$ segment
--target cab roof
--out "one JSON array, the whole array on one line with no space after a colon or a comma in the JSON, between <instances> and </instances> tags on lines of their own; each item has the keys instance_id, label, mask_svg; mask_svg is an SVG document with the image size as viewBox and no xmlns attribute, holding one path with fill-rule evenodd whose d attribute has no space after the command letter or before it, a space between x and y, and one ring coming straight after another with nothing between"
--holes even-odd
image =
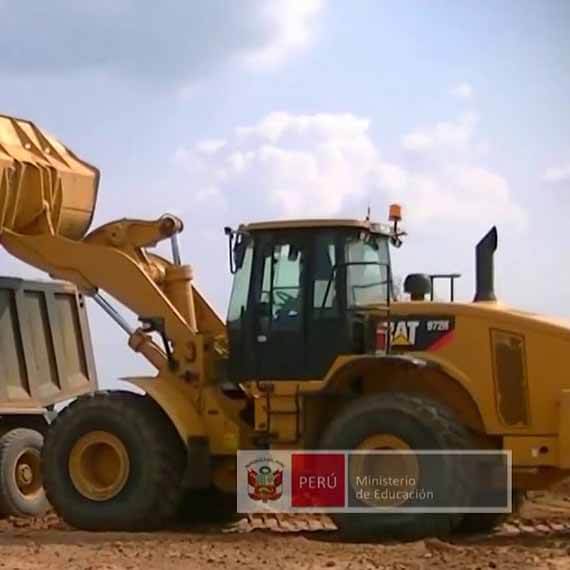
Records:
<instances>
[{"instance_id":1,"label":"cab roof","mask_svg":"<svg viewBox=\"0 0 570 570\"><path fill-rule=\"evenodd\" d=\"M391 227L386 224L381 224L367 220L345 219L295 219L293 220L282 220L255 222L241 225L239 230L248 232L253 231L292 229L342 228L354 228L359 229L373 233L389 236L391 233Z\"/></svg>"}]
</instances>

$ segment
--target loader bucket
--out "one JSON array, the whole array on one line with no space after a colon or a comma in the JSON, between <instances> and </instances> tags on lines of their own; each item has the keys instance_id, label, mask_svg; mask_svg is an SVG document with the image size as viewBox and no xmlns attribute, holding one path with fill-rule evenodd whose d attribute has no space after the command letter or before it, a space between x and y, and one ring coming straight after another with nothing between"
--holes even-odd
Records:
<instances>
[{"instance_id":1,"label":"loader bucket","mask_svg":"<svg viewBox=\"0 0 570 570\"><path fill-rule=\"evenodd\" d=\"M96 202L99 174L96 168L81 160L57 140L28 121L0 115L0 239L3 231L8 230L22 234L32 234L49 233L76 240L81 239L86 233L91 222Z\"/></svg>"}]
</instances>

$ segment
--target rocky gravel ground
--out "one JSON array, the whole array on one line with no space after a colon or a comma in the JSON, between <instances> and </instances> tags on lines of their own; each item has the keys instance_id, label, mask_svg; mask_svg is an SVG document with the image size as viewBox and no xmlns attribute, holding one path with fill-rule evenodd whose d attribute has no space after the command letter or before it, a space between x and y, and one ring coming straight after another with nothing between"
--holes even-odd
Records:
<instances>
[{"instance_id":1,"label":"rocky gravel ground","mask_svg":"<svg viewBox=\"0 0 570 570\"><path fill-rule=\"evenodd\" d=\"M493 534L456 538L446 541L430 539L407 543L382 542L352 544L341 542L330 521L324 517L290 518L256 517L242 520L230 526L195 528L149 534L109 533L89 533L70 529L53 514L37 519L8 519L0 521L0 568L24 570L38 569L127 570L226 568L257 569L261 568L322 569L330 568L340 570L445 568L467 570L494 568L517 569L553 569L570 568L570 497L560 493L540 493L526 503L520 515L500 527Z\"/></svg>"}]
</instances>

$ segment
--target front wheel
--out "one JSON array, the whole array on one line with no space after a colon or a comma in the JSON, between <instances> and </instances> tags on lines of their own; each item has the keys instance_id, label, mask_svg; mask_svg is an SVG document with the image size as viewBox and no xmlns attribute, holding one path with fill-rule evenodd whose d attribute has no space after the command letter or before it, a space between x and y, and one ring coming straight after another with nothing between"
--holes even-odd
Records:
<instances>
[{"instance_id":1,"label":"front wheel","mask_svg":"<svg viewBox=\"0 0 570 570\"><path fill-rule=\"evenodd\" d=\"M420 396L403 393L384 393L364 397L351 404L326 428L320 443L321 449L370 450L393 450L397 452L391 455L355 455L350 459L348 488L351 495L351 507L387 507L394 510L387 512L337 513L332 516L341 532L349 537L358 539L388 537L400 539L413 539L428 536L447 536L458 526L462 518L461 513L398 512L397 507L438 507L438 498L445 497L445 504L461 507L470 503L468 475L461 461L451 460L444 455L408 454L409 450L463 450L472 447L469 433L454 417L452 413L439 403ZM376 475L390 476L391 480L398 481L399 488L378 491L366 489L366 496L360 487L372 479ZM424 495L429 490L435 498L426 500Z\"/></svg>"},{"instance_id":2,"label":"front wheel","mask_svg":"<svg viewBox=\"0 0 570 570\"><path fill-rule=\"evenodd\" d=\"M184 467L184 449L172 424L152 400L129 392L103 392L81 397L64 409L54 421L47 435L42 456L42 473L48 498L60 516L72 526L87 530L123 530L134 531L160 528L174 516L181 496Z\"/></svg>"}]
</instances>

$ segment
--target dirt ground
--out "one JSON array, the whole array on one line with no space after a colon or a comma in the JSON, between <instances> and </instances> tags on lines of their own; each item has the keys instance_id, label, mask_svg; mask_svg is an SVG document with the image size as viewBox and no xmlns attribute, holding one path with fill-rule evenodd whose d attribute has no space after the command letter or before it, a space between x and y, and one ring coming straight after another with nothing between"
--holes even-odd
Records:
<instances>
[{"instance_id":1,"label":"dirt ground","mask_svg":"<svg viewBox=\"0 0 570 570\"><path fill-rule=\"evenodd\" d=\"M340 542L334 531L320 530L331 526L324 517L316 521L295 519L278 525L275 519L242 521L234 526L143 534L115 533L89 533L70 529L53 514L36 520L11 519L0 521L0 568L19 570L43 569L130 570L225 568L257 569L262 568L363 570L368 569L414 569L431 568L471 570L493 568L520 570L526 568L553 569L570 568L570 496L566 487L563 492L539 494L526 503L520 515L500 527L492 534L443 541L431 539L408 543L394 543L386 542L351 544Z\"/></svg>"}]
</instances>

